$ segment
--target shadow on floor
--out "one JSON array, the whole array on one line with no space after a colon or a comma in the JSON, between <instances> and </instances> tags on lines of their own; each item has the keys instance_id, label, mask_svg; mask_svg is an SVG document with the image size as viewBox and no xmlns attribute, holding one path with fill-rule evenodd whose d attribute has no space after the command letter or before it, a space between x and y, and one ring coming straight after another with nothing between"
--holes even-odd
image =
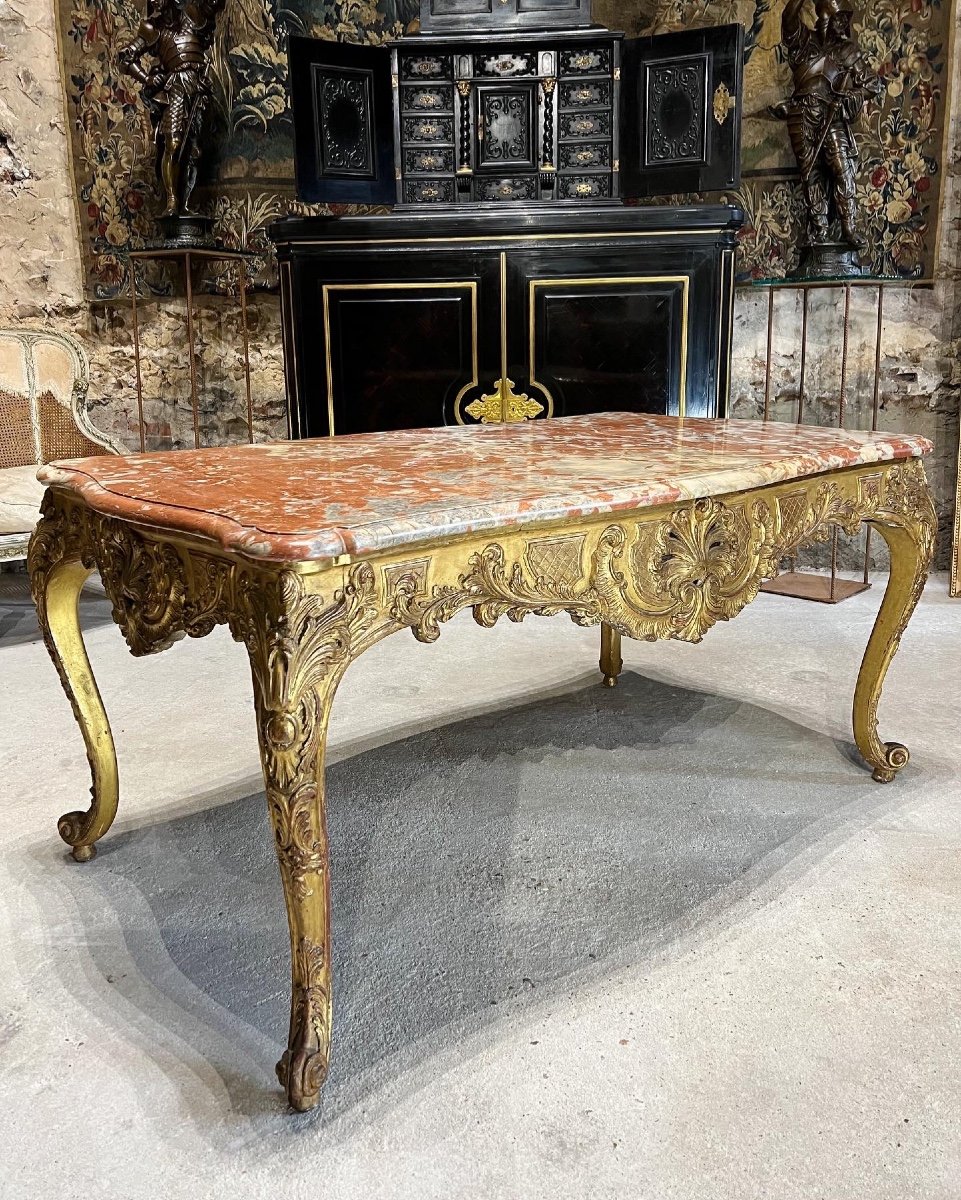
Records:
<instances>
[{"instance_id":1,"label":"shadow on floor","mask_svg":"<svg viewBox=\"0 0 961 1200\"><path fill-rule=\"evenodd\" d=\"M28 577L25 570L7 570L0 573L0 650L13 646L40 640L41 635L31 594ZM82 590L80 602L82 624L85 631L111 623L111 607L98 580L95 576Z\"/></svg>"},{"instance_id":2,"label":"shadow on floor","mask_svg":"<svg viewBox=\"0 0 961 1200\"><path fill-rule=\"evenodd\" d=\"M297 1119L285 1114L269 1069L286 1032L288 957L284 907L262 793L106 838L96 860L82 868L64 867L55 887L66 890L83 926L90 1007L151 1054L157 1029L175 1030L220 1082L213 1101L225 1122L254 1135L332 1120L395 1094L464 1044L494 1045L510 1022L608 972L666 951L681 933L724 912L797 856L878 804L879 791L842 745L757 707L627 674L615 692L593 686L418 734L339 762L328 770L335 976L334 1054L322 1112ZM49 906L52 868L47 846L33 886ZM176 1046L156 1061L181 1061ZM60 963L66 987L75 964Z\"/></svg>"}]
</instances>

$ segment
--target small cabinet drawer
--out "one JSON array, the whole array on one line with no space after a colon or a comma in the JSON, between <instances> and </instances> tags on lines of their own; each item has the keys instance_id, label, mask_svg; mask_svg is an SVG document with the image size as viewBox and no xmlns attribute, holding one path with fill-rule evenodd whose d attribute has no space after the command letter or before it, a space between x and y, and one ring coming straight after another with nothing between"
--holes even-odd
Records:
<instances>
[{"instance_id":1,"label":"small cabinet drawer","mask_svg":"<svg viewBox=\"0 0 961 1200\"><path fill-rule=\"evenodd\" d=\"M431 173L450 174L454 171L453 149L449 147L433 147L421 149L405 149L404 154L404 174L427 174Z\"/></svg>"},{"instance_id":2,"label":"small cabinet drawer","mask_svg":"<svg viewBox=\"0 0 961 1200\"><path fill-rule=\"evenodd\" d=\"M537 199L538 181L536 176L520 176L521 177L475 180L475 199L482 201L504 202Z\"/></svg>"},{"instance_id":3,"label":"small cabinet drawer","mask_svg":"<svg viewBox=\"0 0 961 1200\"><path fill-rule=\"evenodd\" d=\"M444 56L403 54L400 58L401 77L405 80L423 81L447 79L452 78L452 71L451 58Z\"/></svg>"},{"instance_id":4,"label":"small cabinet drawer","mask_svg":"<svg viewBox=\"0 0 961 1200\"><path fill-rule=\"evenodd\" d=\"M561 76L578 75L611 75L611 48L605 47L587 49L570 49L561 51L560 58L560 72Z\"/></svg>"},{"instance_id":5,"label":"small cabinet drawer","mask_svg":"<svg viewBox=\"0 0 961 1200\"><path fill-rule=\"evenodd\" d=\"M560 92L560 108L586 108L610 106L612 98L612 85L610 81L604 80L566 82L561 85Z\"/></svg>"},{"instance_id":6,"label":"small cabinet drawer","mask_svg":"<svg viewBox=\"0 0 961 1200\"><path fill-rule=\"evenodd\" d=\"M611 196L611 175L586 176L572 175L570 176L560 176L558 180L558 195L560 199L577 199L606 198Z\"/></svg>"},{"instance_id":7,"label":"small cabinet drawer","mask_svg":"<svg viewBox=\"0 0 961 1200\"><path fill-rule=\"evenodd\" d=\"M422 112L453 112L453 88L440 86L426 86L424 87L404 87L401 92L402 104L405 111Z\"/></svg>"},{"instance_id":8,"label":"small cabinet drawer","mask_svg":"<svg viewBox=\"0 0 961 1200\"><path fill-rule=\"evenodd\" d=\"M402 138L405 143L416 142L443 143L452 143L454 130L453 119L448 117L404 117L402 124Z\"/></svg>"},{"instance_id":9,"label":"small cabinet drawer","mask_svg":"<svg viewBox=\"0 0 961 1200\"><path fill-rule=\"evenodd\" d=\"M597 143L566 143L561 145L559 156L559 165L561 169L573 169L582 171L596 169L604 169L609 170L611 166L611 145L608 141Z\"/></svg>"},{"instance_id":10,"label":"small cabinet drawer","mask_svg":"<svg viewBox=\"0 0 961 1200\"><path fill-rule=\"evenodd\" d=\"M537 54L533 52L521 52L517 53L504 52L496 54L479 54L474 56L474 74L479 78L502 78L532 76L537 74Z\"/></svg>"},{"instance_id":11,"label":"small cabinet drawer","mask_svg":"<svg viewBox=\"0 0 961 1200\"><path fill-rule=\"evenodd\" d=\"M452 179L427 179L409 180L405 183L404 192L405 202L409 204L418 203L452 203L454 199L454 183Z\"/></svg>"},{"instance_id":12,"label":"small cabinet drawer","mask_svg":"<svg viewBox=\"0 0 961 1200\"><path fill-rule=\"evenodd\" d=\"M612 130L612 118L610 112L585 113L571 112L561 114L559 121L560 135L562 139L575 139L605 137L610 137Z\"/></svg>"}]
</instances>

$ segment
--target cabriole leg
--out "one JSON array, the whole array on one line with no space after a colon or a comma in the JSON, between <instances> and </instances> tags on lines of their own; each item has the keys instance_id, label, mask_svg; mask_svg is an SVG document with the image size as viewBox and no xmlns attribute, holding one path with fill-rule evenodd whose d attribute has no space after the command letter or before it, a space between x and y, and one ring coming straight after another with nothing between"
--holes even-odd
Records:
<instances>
[{"instance_id":1,"label":"cabriole leg","mask_svg":"<svg viewBox=\"0 0 961 1200\"><path fill-rule=\"evenodd\" d=\"M859 751L873 770L873 779L886 784L909 762L907 747L895 742L882 743L877 731L877 711L885 676L899 645L900 639L921 596L932 558L936 520L929 496L925 490L913 519L909 516L895 522L881 519L869 522L882 533L890 552L890 575L875 625L861 666L854 697L853 716L854 735Z\"/></svg>"},{"instance_id":2,"label":"cabriole leg","mask_svg":"<svg viewBox=\"0 0 961 1200\"><path fill-rule=\"evenodd\" d=\"M30 570L38 616L46 645L57 670L82 732L92 773L92 804L87 812L70 812L59 818L58 827L61 837L70 845L73 858L81 863L94 857L96 843L109 829L117 812L119 793L117 759L110 726L88 659L80 626L79 599L82 587L92 570L78 561L66 561L55 565L46 572Z\"/></svg>"},{"instance_id":3,"label":"cabriole leg","mask_svg":"<svg viewBox=\"0 0 961 1200\"><path fill-rule=\"evenodd\" d=\"M604 622L601 626L601 649L599 665L603 678L604 687L612 688L616 686L618 678L623 668L623 663L621 655L621 633Z\"/></svg>"},{"instance_id":4,"label":"cabriole leg","mask_svg":"<svg viewBox=\"0 0 961 1200\"><path fill-rule=\"evenodd\" d=\"M265 576L239 590L240 606L230 619L233 635L246 643L250 657L266 797L274 834L287 911L290 937L292 984L288 1046L276 1069L291 1106L300 1112L315 1107L328 1071L332 1006L330 940L330 889L324 791L324 763L328 718L335 689L352 656L356 633L372 613L352 584L336 589L329 605L292 572Z\"/></svg>"},{"instance_id":5,"label":"cabriole leg","mask_svg":"<svg viewBox=\"0 0 961 1200\"><path fill-rule=\"evenodd\" d=\"M330 887L324 789L324 762L328 714L335 684L325 681L303 694L295 688L288 696L265 697L258 687L258 720L267 803L274 834L287 910L291 950L292 984L288 1046L276 1069L292 1108L303 1112L315 1107L328 1070L332 1011L330 938Z\"/></svg>"}]
</instances>

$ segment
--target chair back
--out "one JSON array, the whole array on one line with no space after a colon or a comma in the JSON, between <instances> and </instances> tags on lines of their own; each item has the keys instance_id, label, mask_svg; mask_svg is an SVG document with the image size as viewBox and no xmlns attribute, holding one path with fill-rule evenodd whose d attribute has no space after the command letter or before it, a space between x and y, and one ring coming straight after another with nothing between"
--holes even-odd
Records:
<instances>
[{"instance_id":1,"label":"chair back","mask_svg":"<svg viewBox=\"0 0 961 1200\"><path fill-rule=\"evenodd\" d=\"M73 338L57 332L0 327L0 469L44 464L55 459L68 459L108 453L126 453L123 445L93 427L87 411L89 368L84 350Z\"/></svg>"}]
</instances>

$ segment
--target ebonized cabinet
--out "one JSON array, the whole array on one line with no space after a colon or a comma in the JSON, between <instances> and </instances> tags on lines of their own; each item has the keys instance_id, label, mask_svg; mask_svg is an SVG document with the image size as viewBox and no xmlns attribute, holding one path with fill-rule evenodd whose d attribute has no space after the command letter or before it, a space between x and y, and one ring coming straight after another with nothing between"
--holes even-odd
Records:
<instances>
[{"instance_id":1,"label":"ebonized cabinet","mask_svg":"<svg viewBox=\"0 0 961 1200\"><path fill-rule=\"evenodd\" d=\"M724 413L727 404L735 243L741 212L728 206L663 207L606 206L565 211L517 206L499 213L495 223L484 210L438 211L422 216L287 219L271 226L280 264L291 436L300 437L447 424L516 420L615 410L711 416Z\"/></svg>"},{"instance_id":2,"label":"ebonized cabinet","mask_svg":"<svg viewBox=\"0 0 961 1200\"><path fill-rule=\"evenodd\" d=\"M473 422L512 421L608 410L705 415L723 414L727 404L735 240L742 214L730 207L628 207L625 198L729 188L738 184L743 31L739 24L626 42L621 34L590 23L590 0L421 0L421 32L386 49L291 37L289 51L298 195L305 201L394 205L391 216L283 220L270 229L280 261L290 427L294 437Z\"/></svg>"},{"instance_id":3,"label":"ebonized cabinet","mask_svg":"<svg viewBox=\"0 0 961 1200\"><path fill-rule=\"evenodd\" d=\"M308 202L341 201L404 206L545 203L571 204L731 188L739 181L743 30L739 24L625 42L621 34L597 27L488 34L434 34L403 38L390 49L291 37L289 51L298 195Z\"/></svg>"}]
</instances>

